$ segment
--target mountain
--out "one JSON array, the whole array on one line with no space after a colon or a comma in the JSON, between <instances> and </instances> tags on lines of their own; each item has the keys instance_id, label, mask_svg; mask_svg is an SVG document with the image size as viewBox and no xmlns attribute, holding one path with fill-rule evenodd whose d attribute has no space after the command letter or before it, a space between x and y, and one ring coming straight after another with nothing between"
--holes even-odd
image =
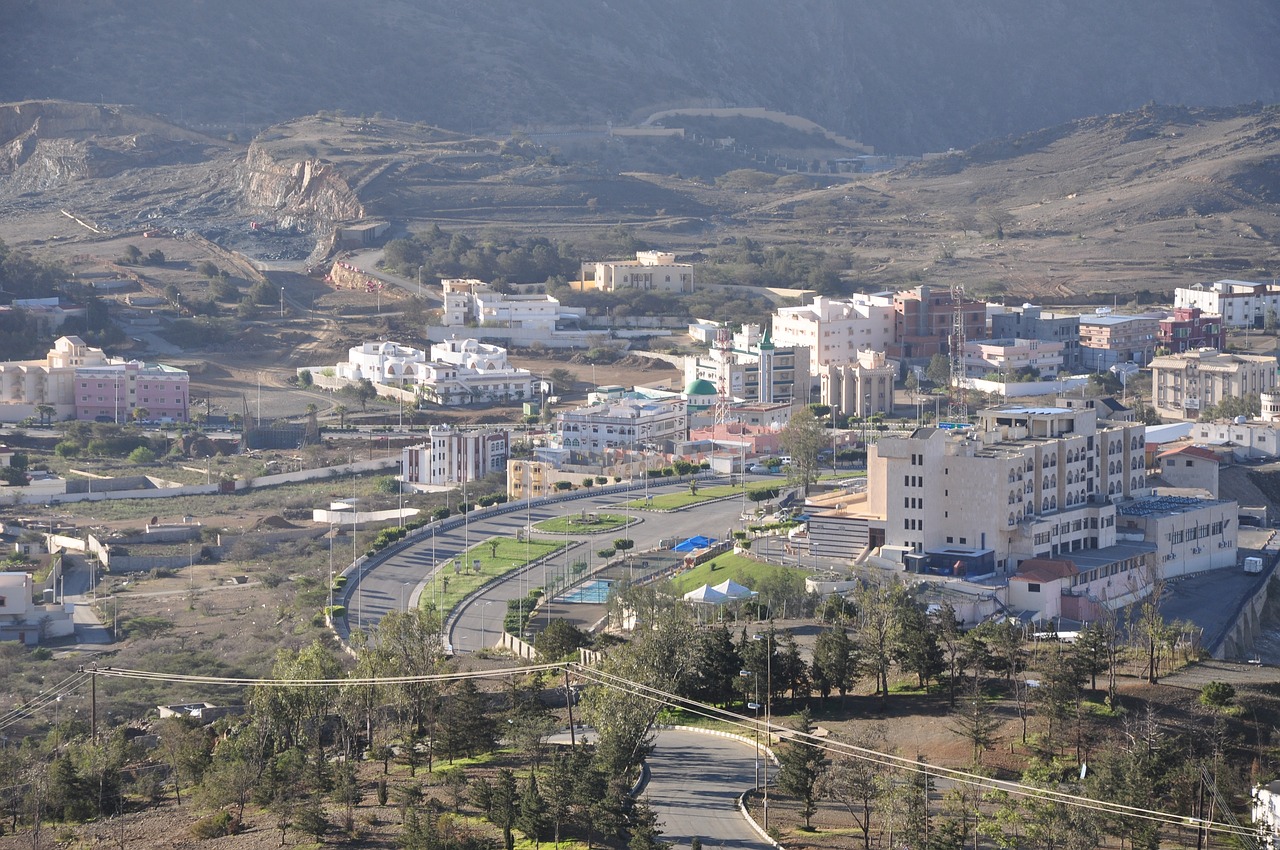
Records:
<instances>
[{"instance_id":1,"label":"mountain","mask_svg":"<svg viewBox=\"0 0 1280 850\"><path fill-rule=\"evenodd\" d=\"M537 0L341 0L8 0L0 6L0 102L42 98L130 104L196 130L240 134L322 109L392 117L473 132L634 123L661 109L694 106L764 107L798 115L892 154L959 148L1085 116L1123 111L1149 103L1215 105L1280 100L1280 16L1273 0L1129 0L894 0L697 0Z\"/></svg>"}]
</instances>

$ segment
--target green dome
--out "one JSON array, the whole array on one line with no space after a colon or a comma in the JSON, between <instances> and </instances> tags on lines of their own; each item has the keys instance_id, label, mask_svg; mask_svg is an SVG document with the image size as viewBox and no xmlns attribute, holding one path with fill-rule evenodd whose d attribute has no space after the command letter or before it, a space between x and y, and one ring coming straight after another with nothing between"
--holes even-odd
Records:
<instances>
[{"instance_id":1,"label":"green dome","mask_svg":"<svg viewBox=\"0 0 1280 850\"><path fill-rule=\"evenodd\" d=\"M686 388L685 393L688 396L714 396L718 395L718 391L715 385L706 379L699 379L691 382Z\"/></svg>"}]
</instances>

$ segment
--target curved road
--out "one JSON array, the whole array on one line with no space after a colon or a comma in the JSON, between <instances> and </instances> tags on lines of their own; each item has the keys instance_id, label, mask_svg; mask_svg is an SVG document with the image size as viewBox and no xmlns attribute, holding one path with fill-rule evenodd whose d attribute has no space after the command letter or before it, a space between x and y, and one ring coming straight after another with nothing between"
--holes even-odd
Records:
<instances>
[{"instance_id":1,"label":"curved road","mask_svg":"<svg viewBox=\"0 0 1280 850\"><path fill-rule=\"evenodd\" d=\"M772 845L763 840L737 808L736 799L741 793L755 787L756 763L754 747L736 740L711 734L664 728L656 734L654 750L648 760L650 778L642 792L643 799L656 811L663 840L688 848L692 837L698 837L707 849L734 848L740 850L773 850ZM550 740L557 743L569 743L568 732L555 735Z\"/></svg>"},{"instance_id":2,"label":"curved road","mask_svg":"<svg viewBox=\"0 0 1280 850\"><path fill-rule=\"evenodd\" d=\"M404 610L415 603L419 589L443 562L463 552L468 541L472 546L492 536L515 536L516 529L547 519L577 512L603 510L631 515L643 520L626 532L635 542L636 552L656 547L660 538L684 538L698 534L722 538L732 529L742 527L739 518L743 506L738 498L708 503L675 513L650 513L642 511L624 511L617 506L636 497L635 492L566 500L530 510L493 515L479 510L469 524L434 535L430 533L369 568L360 581L353 580L347 600L348 622L352 628L369 628L391 610ZM543 567L537 566L514 572L485 590L459 613L447 638L457 653L474 652L495 642L501 632L507 601L523 596L532 588L544 586ZM593 554L596 547L589 535L570 538L585 541L578 550L554 557L572 559L581 551ZM651 486L652 493L683 491L687 484ZM345 564L350 563L342 553L334 554Z\"/></svg>"}]
</instances>

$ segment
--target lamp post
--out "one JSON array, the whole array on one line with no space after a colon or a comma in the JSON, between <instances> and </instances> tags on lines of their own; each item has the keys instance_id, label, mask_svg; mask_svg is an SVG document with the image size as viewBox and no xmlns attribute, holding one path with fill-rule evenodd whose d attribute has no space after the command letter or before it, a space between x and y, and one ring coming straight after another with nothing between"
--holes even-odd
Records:
<instances>
[{"instance_id":1,"label":"lamp post","mask_svg":"<svg viewBox=\"0 0 1280 850\"><path fill-rule=\"evenodd\" d=\"M772 631L763 634L759 633L753 635L752 639L756 641L765 641L767 645L766 664L766 698L765 702L766 714L765 726L767 735L771 741L771 699L772 695L771 678L771 664L774 640ZM768 760L766 755L764 762L763 809L763 827L767 832L768 826Z\"/></svg>"},{"instance_id":2,"label":"lamp post","mask_svg":"<svg viewBox=\"0 0 1280 850\"><path fill-rule=\"evenodd\" d=\"M755 671L741 670L739 675L744 678L749 676L753 678L753 692L755 700L747 703L747 709L755 709L755 722L754 726L755 736L755 788L760 788L760 755L759 732L759 713L760 705L758 693L758 675Z\"/></svg>"},{"instance_id":3,"label":"lamp post","mask_svg":"<svg viewBox=\"0 0 1280 850\"><path fill-rule=\"evenodd\" d=\"M407 613L407 604L405 594L405 590L410 586L410 582L403 582L400 591L400 609L402 613Z\"/></svg>"},{"instance_id":4,"label":"lamp post","mask_svg":"<svg viewBox=\"0 0 1280 850\"><path fill-rule=\"evenodd\" d=\"M189 540L188 544L189 554L189 588L192 593L194 590L194 575L193 552L193 545Z\"/></svg>"},{"instance_id":5,"label":"lamp post","mask_svg":"<svg viewBox=\"0 0 1280 850\"><path fill-rule=\"evenodd\" d=\"M332 612L333 604L334 564L333 557L334 525L330 521L329 538L329 573L328 596L328 608Z\"/></svg>"},{"instance_id":6,"label":"lamp post","mask_svg":"<svg viewBox=\"0 0 1280 850\"><path fill-rule=\"evenodd\" d=\"M482 636L481 649L487 648L487 612L485 609L491 604L493 600L486 600L482 606Z\"/></svg>"}]
</instances>

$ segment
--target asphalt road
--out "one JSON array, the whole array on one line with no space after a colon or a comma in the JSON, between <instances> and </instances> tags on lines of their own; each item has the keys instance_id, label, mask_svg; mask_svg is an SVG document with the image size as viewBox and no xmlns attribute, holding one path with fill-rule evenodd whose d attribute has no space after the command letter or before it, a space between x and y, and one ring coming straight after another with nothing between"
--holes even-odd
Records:
<instances>
[{"instance_id":1,"label":"asphalt road","mask_svg":"<svg viewBox=\"0 0 1280 850\"><path fill-rule=\"evenodd\" d=\"M479 514L465 527L425 538L370 568L361 581L354 584L348 602L348 621L353 628L370 628L389 611L402 610L415 603L419 589L439 565L466 549L492 536L514 537L517 529L534 522L587 509L623 512L616 506L634 497L628 494L570 500L525 512L520 511L494 516ZM447 638L457 653L473 652L496 642L501 632L507 601L527 594L530 589L544 585L542 565L509 574L504 580L491 586L459 613ZM626 512L643 520L628 532L638 552L655 547L661 538L683 538L698 534L722 538L732 529L740 528L741 502L733 499L705 504L674 513ZM580 548L554 557L571 560L580 555L594 560L595 542L584 536ZM679 492L688 485L672 485L650 488L655 492Z\"/></svg>"},{"instance_id":2,"label":"asphalt road","mask_svg":"<svg viewBox=\"0 0 1280 850\"><path fill-rule=\"evenodd\" d=\"M656 811L663 840L680 847L688 847L692 838L698 837L706 849L735 848L742 850L771 850L771 846L760 838L737 808L736 799L741 793L754 787L757 763L753 747L731 739L710 734L668 729L657 732L654 751L648 760L650 777L641 797ZM553 736L552 742L568 743L568 732Z\"/></svg>"}]
</instances>

